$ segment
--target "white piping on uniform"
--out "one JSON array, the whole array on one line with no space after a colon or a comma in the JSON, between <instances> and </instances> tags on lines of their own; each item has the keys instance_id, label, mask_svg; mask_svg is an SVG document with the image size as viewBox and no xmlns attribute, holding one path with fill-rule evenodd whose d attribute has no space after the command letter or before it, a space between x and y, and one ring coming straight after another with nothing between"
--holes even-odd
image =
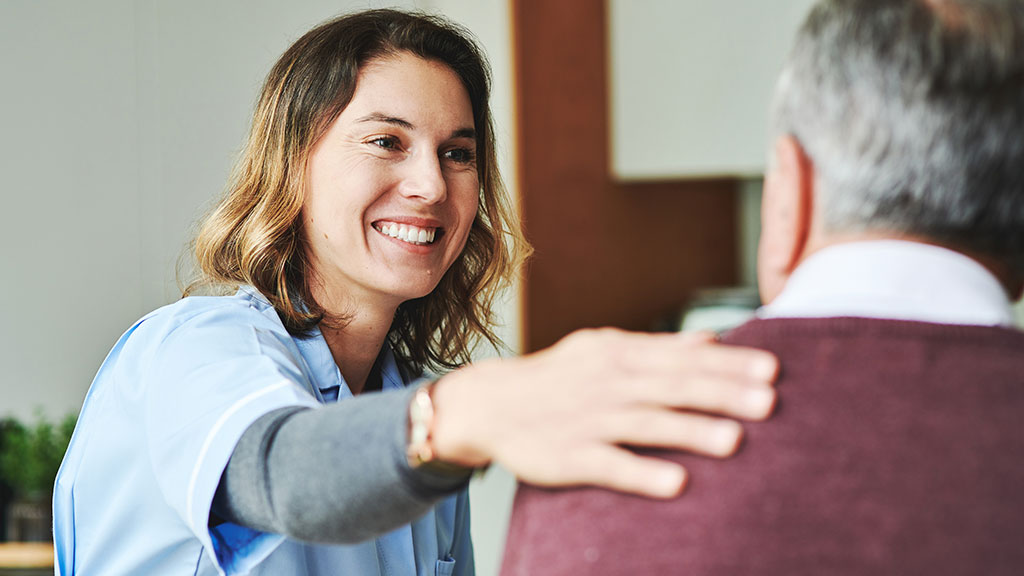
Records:
<instances>
[{"instance_id":1,"label":"white piping on uniform","mask_svg":"<svg viewBox=\"0 0 1024 576\"><path fill-rule=\"evenodd\" d=\"M289 380L284 380L278 383L251 393L238 401L220 416L208 434L202 446L190 479L187 495L186 506L190 526L196 534L200 533L196 526L193 512L194 494L201 466L214 439L227 420L243 407L261 397L285 387L296 385Z\"/></svg>"}]
</instances>

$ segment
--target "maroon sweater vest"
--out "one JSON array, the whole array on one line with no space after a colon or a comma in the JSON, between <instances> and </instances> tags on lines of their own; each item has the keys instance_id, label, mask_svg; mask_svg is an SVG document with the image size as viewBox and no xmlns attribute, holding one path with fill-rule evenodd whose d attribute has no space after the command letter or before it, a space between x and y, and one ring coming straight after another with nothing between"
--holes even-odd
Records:
<instances>
[{"instance_id":1,"label":"maroon sweater vest","mask_svg":"<svg viewBox=\"0 0 1024 576\"><path fill-rule=\"evenodd\" d=\"M521 485L515 500L502 576L583 575L800 575L1024 575L1024 333L1006 329L853 318L755 320L730 333L725 341L771 350L782 360L778 411L770 421L746 425L746 443L737 457L720 462L675 452L667 455L691 471L689 488L681 498L666 503L597 489L547 490Z\"/></svg>"}]
</instances>

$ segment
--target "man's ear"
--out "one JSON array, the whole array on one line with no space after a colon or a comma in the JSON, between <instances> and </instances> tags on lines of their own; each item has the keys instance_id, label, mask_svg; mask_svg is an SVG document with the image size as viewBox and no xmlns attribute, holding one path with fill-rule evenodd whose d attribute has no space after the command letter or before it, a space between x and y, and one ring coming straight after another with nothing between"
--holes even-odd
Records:
<instances>
[{"instance_id":1,"label":"man's ear","mask_svg":"<svg viewBox=\"0 0 1024 576\"><path fill-rule=\"evenodd\" d=\"M1021 300L1024 296L1024 275L1016 278L1015 280L1011 285L1010 292L1011 296L1011 300L1015 302Z\"/></svg>"},{"instance_id":2,"label":"man's ear","mask_svg":"<svg viewBox=\"0 0 1024 576\"><path fill-rule=\"evenodd\" d=\"M776 140L772 153L773 159L772 167L765 178L762 202L762 228L758 251L758 278L762 301L767 304L779 294L788 279L805 254L812 221L814 182L814 170L812 162L794 137L787 135Z\"/></svg>"}]
</instances>

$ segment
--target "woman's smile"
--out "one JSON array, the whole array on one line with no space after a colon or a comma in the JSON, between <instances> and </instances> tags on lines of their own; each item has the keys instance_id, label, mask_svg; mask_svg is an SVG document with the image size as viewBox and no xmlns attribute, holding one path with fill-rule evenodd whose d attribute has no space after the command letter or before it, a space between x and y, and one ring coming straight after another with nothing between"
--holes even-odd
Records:
<instances>
[{"instance_id":1,"label":"woman's smile","mask_svg":"<svg viewBox=\"0 0 1024 576\"><path fill-rule=\"evenodd\" d=\"M372 228L381 234L389 238L394 239L413 246L431 246L443 233L443 228L435 221L418 218L397 218L393 219L384 219L376 221L372 224Z\"/></svg>"},{"instance_id":2,"label":"woman's smile","mask_svg":"<svg viewBox=\"0 0 1024 576\"><path fill-rule=\"evenodd\" d=\"M374 227L376 230L385 235L413 245L424 246L432 244L434 240L437 228L419 228L414 226L394 223L384 223Z\"/></svg>"}]
</instances>

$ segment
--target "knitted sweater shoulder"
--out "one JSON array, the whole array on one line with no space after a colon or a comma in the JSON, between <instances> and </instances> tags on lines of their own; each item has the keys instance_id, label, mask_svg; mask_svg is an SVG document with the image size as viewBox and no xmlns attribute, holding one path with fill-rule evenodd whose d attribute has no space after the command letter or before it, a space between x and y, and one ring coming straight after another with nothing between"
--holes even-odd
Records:
<instances>
[{"instance_id":1,"label":"knitted sweater shoulder","mask_svg":"<svg viewBox=\"0 0 1024 576\"><path fill-rule=\"evenodd\" d=\"M726 335L725 342L769 349L781 359L778 409L771 420L746 425L746 443L736 457L721 462L678 453L659 453L685 465L691 482L681 499L661 502L594 489L557 491L521 486L517 494L503 569L503 575L586 574L686 574L701 575L788 574L870 575L879 574L1023 574L1024 562L1024 333L1009 329L856 318L755 320Z\"/></svg>"}]
</instances>

